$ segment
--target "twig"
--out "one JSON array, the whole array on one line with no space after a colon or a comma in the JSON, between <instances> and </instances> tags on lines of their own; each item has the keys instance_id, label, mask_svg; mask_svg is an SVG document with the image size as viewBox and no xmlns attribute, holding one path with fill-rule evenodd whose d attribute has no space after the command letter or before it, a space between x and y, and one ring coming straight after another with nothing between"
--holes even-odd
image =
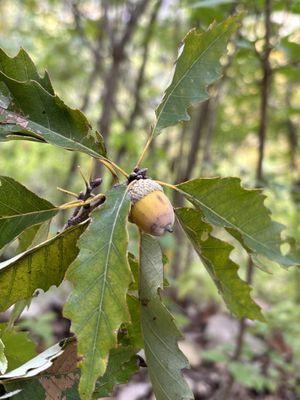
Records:
<instances>
[{"instance_id":1,"label":"twig","mask_svg":"<svg viewBox=\"0 0 300 400\"><path fill-rule=\"evenodd\" d=\"M75 208L71 216L68 220L63 229L64 230L71 226L76 225L88 219L92 211L99 206L105 201L105 195L101 194L94 196L92 192L102 183L102 179L98 178L86 183L86 188L85 192L80 192L77 197L79 201L78 201L76 207L76 202L71 202Z\"/></svg>"}]
</instances>

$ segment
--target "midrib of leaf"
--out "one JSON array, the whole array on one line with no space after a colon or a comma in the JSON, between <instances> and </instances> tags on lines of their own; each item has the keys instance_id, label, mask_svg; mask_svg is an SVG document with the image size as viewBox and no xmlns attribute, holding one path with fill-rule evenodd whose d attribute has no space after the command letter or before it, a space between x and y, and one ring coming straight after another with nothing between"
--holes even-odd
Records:
<instances>
[{"instance_id":1,"label":"midrib of leaf","mask_svg":"<svg viewBox=\"0 0 300 400\"><path fill-rule=\"evenodd\" d=\"M164 104L159 114L156 119L156 122L152 131L154 133L156 129L157 124L161 115L165 108L169 100L169 99L182 81L188 74L193 67L200 59L221 37L225 35L226 31L218 35L218 37L216 37L214 41L211 42L211 43L198 57L191 65L186 71L186 73L182 76L174 87L172 91L171 90L169 94L164 101L164 98L163 100Z\"/></svg>"},{"instance_id":2,"label":"midrib of leaf","mask_svg":"<svg viewBox=\"0 0 300 400\"><path fill-rule=\"evenodd\" d=\"M116 215L112 225L112 228L109 240L105 263L104 276L102 284L101 296L99 304L99 307L97 308L98 312L96 326L96 332L98 332L99 328L100 321L103 310L102 311L103 306L104 290L107 285L107 276L108 268L110 253L111 248L113 244L113 237L117 221L123 204L126 197L128 193L128 190L126 190L118 206ZM93 347L92 358L92 363L89 364L93 365L94 364L95 354L96 343L97 339L97 335L94 335ZM90 367L89 372L89 377L92 378L92 372L93 372ZM113 208L112 213L115 212Z\"/></svg>"},{"instance_id":3,"label":"midrib of leaf","mask_svg":"<svg viewBox=\"0 0 300 400\"><path fill-rule=\"evenodd\" d=\"M187 193L179 189L179 191L187 197L190 198L191 203L199 203L200 206L205 209L209 211L213 214L219 218L224 222L225 228L232 228L239 232L242 236L245 236L252 241L253 241L260 247L265 248L268 252L270 251L276 256L277 254L273 249L258 241L253 237L244 231L239 227L230 222L208 206L206 205L198 199Z\"/></svg>"},{"instance_id":4,"label":"midrib of leaf","mask_svg":"<svg viewBox=\"0 0 300 400\"><path fill-rule=\"evenodd\" d=\"M55 131L40 124L29 119L25 118L22 116L29 124L29 128L35 128L37 132L31 132L32 134L37 135L42 135L42 133L40 132L47 131L43 133L47 135L49 135L53 134L60 137L64 140L66 140L74 145L75 142L84 152L89 154L97 158L103 158L103 156L102 156L91 149L82 144L78 139L78 141L69 137L63 135L58 132ZM9 111L9 112L0 106L0 109L4 111L1 112L7 116L8 116L10 115L16 117L14 118L18 118L18 114L11 111ZM20 128L24 129L23 127L16 122L15 123L14 125L20 126ZM42 137L44 136L40 136L41 141L47 141ZM7 123L8 126L12 123ZM76 150L74 149L71 147L72 150ZM48 117L46 113L47 119ZM25 130L27 129L26 127Z\"/></svg>"},{"instance_id":5,"label":"midrib of leaf","mask_svg":"<svg viewBox=\"0 0 300 400\"><path fill-rule=\"evenodd\" d=\"M41 214L58 210L60 208L56 207L55 208L45 209L47 210L34 211L26 213L21 213L13 215L5 216L0 216L0 221L6 219L10 219L23 217L37 214ZM11 208L11 210L18 212L20 211L14 210L12 208L8 206L8 208ZM7 205L3 203L2 204L0 200L0 204L7 206Z\"/></svg>"}]
</instances>

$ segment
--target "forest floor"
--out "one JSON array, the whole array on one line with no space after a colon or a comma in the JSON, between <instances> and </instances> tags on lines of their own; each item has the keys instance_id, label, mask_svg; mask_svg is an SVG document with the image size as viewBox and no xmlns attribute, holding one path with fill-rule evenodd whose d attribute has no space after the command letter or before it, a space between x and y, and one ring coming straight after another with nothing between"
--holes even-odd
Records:
<instances>
[{"instance_id":1,"label":"forest floor","mask_svg":"<svg viewBox=\"0 0 300 400\"><path fill-rule=\"evenodd\" d=\"M221 311L215 303L208 304L200 310L191 301L178 304L182 314L190 322L183 327L184 339L178 344L189 361L192 368L184 371L185 378L192 389L196 400L300 400L299 388L300 384L299 369L295 371L295 364L291 347L286 343L281 332L277 331L267 335L258 334L252 330L253 323L249 322L249 328L244 336L244 343L243 350L238 360L232 360L239 332L239 321ZM19 322L22 327L29 326L35 339L39 342L38 351L44 350L49 344L45 345L45 341L51 340L56 342L69 335L69 321L62 317L62 306L68 292L68 288L53 288L48 292L34 299L29 310L24 312L24 320ZM141 368L128 384L119 386L116 390L113 399L118 400L155 400L147 374L147 368ZM42 322L36 325L31 321L37 321L42 317ZM2 321L7 320L7 314L2 314Z\"/></svg>"}]
</instances>

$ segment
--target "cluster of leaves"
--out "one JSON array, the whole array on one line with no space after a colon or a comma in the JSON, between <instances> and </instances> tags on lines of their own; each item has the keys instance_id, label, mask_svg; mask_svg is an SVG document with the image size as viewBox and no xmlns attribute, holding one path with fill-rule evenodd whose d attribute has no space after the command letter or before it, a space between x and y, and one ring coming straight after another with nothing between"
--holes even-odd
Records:
<instances>
[{"instance_id":1,"label":"cluster of leaves","mask_svg":"<svg viewBox=\"0 0 300 400\"><path fill-rule=\"evenodd\" d=\"M116 384L126 382L138 369L138 352L144 348L149 373L157 400L194 398L180 371L189 365L177 345L180 335L172 317L161 301L160 292L163 288L163 266L161 249L157 241L149 235L141 234L139 259L128 253L128 237L127 228L130 200L126 183L115 186L105 194L105 203L94 210L90 218L66 229L52 238L43 237L45 226L61 209L42 199L11 178L0 176L0 210L1 248L19 236L25 244L22 253L0 264L1 312L14 304L17 309L26 305L37 289L47 290L51 285L59 285L65 277L73 284L73 290L64 308L64 315L70 319L77 339L58 344L12 371L1 376L0 381L10 393L4 397L43 399L49 396L91 399L110 395ZM260 309L250 296L251 288L238 277L238 266L229 258L233 247L213 236L213 227L224 229L236 239L260 266L265 257L284 266L299 265L297 254L282 255L280 250L282 225L272 222L269 211L264 206L264 197L259 190L243 189L238 178L213 179L197 179L174 186L195 207L184 207L176 210L177 217L230 311L238 318L264 319ZM21 50L16 57L10 58L4 52L0 52L0 141L15 140L28 140L51 144L69 150L82 152L103 161L113 169L117 166L107 159L102 136L93 130L83 114L66 106L55 94L47 74L41 77L26 52ZM173 79L156 111L156 118L150 138L157 136L165 128L189 119L188 109L190 105L208 98L206 87L221 77L220 58L225 53L228 40L238 26L238 17L231 17L220 24L211 26L204 32L196 29L189 32L185 38L177 61ZM0 344L0 364L2 373L6 371L9 345L4 335ZM68 205L72 207L87 205L79 201Z\"/></svg>"}]
</instances>

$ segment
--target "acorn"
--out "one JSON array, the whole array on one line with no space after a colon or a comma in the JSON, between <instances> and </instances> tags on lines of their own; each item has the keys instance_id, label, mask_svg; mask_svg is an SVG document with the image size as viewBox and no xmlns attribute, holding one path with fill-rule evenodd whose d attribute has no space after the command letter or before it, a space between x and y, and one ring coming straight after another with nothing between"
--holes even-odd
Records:
<instances>
[{"instance_id":1,"label":"acorn","mask_svg":"<svg viewBox=\"0 0 300 400\"><path fill-rule=\"evenodd\" d=\"M151 179L140 179L132 182L129 187L129 192L132 204L129 220L134 223L144 232L156 236L160 236L168 232L173 232L173 228L175 217L172 205L167 197L164 193L163 188L156 182Z\"/></svg>"}]
</instances>

